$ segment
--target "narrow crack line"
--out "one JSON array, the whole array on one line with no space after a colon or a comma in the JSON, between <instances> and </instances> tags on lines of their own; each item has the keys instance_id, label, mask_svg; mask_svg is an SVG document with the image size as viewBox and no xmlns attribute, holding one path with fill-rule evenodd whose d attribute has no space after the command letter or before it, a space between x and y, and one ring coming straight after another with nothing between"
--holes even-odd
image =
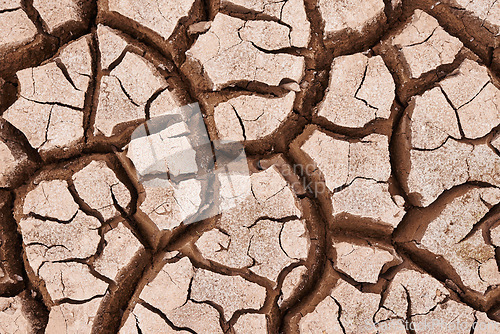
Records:
<instances>
[{"instance_id":1,"label":"narrow crack line","mask_svg":"<svg viewBox=\"0 0 500 334\"><path fill-rule=\"evenodd\" d=\"M472 257L469 257L469 259L471 259L477 263L478 265L477 270L477 274L480 280L486 283L488 283L487 280L483 279L482 275L481 274L481 267L483 264L483 263L476 259Z\"/></svg>"},{"instance_id":2,"label":"narrow crack line","mask_svg":"<svg viewBox=\"0 0 500 334\"><path fill-rule=\"evenodd\" d=\"M82 108L55 101L48 102L34 100L24 96L20 95L20 98L22 98L34 103L46 105L59 106L82 112L83 110Z\"/></svg>"},{"instance_id":3,"label":"narrow crack line","mask_svg":"<svg viewBox=\"0 0 500 334\"><path fill-rule=\"evenodd\" d=\"M42 193L45 199L45 203L49 203L49 200L48 196L45 191L45 184L42 184L41 189L42 189Z\"/></svg>"},{"instance_id":4,"label":"narrow crack line","mask_svg":"<svg viewBox=\"0 0 500 334\"><path fill-rule=\"evenodd\" d=\"M401 285L405 292L406 302L407 302L406 317L405 321L407 324L411 324L412 322L412 306L410 294L407 288L407 287L402 284ZM412 326L408 326L406 329L409 334L416 334L415 331L410 328Z\"/></svg>"},{"instance_id":5,"label":"narrow crack line","mask_svg":"<svg viewBox=\"0 0 500 334\"><path fill-rule=\"evenodd\" d=\"M217 242L217 243L219 247L219 249L214 251L216 252L215 253L225 252L229 252L229 251L231 244L231 239L229 239L228 244L228 246L227 247L223 245L219 242Z\"/></svg>"},{"instance_id":6,"label":"narrow crack line","mask_svg":"<svg viewBox=\"0 0 500 334\"><path fill-rule=\"evenodd\" d=\"M387 322L394 319L401 319L394 311L383 305L384 300L385 299L381 298L379 303L379 307L375 313L372 318L373 323L376 325L380 324L381 323ZM389 316L385 319L379 320L381 321L376 321L375 319L380 310L386 310L392 313L393 314ZM382 293L383 294L385 291L382 292Z\"/></svg>"},{"instance_id":7,"label":"narrow crack line","mask_svg":"<svg viewBox=\"0 0 500 334\"><path fill-rule=\"evenodd\" d=\"M215 52L215 56L211 57L207 59L203 62L200 64L203 66L208 62L213 59L220 55L223 51L224 52L232 47L230 47L221 51L220 47L221 43L220 39L218 35L212 31L210 31L210 30L206 32L206 35L211 34L216 37L216 38L218 42L217 48L217 52ZM241 42L237 44L238 46Z\"/></svg>"},{"instance_id":8,"label":"narrow crack line","mask_svg":"<svg viewBox=\"0 0 500 334\"><path fill-rule=\"evenodd\" d=\"M140 323L138 317L134 314L130 314L133 315L135 318L135 323L138 334L143 334L143 333L140 327Z\"/></svg>"},{"instance_id":9,"label":"narrow crack line","mask_svg":"<svg viewBox=\"0 0 500 334\"><path fill-rule=\"evenodd\" d=\"M280 1L272 2L273 4L277 3L281 3L282 2L282 4L280 10L279 21L282 22L283 20L283 13L285 6L288 2L288 0L284 0L284 1ZM264 8L269 4L271 3L266 3L268 4L265 4Z\"/></svg>"},{"instance_id":10,"label":"narrow crack line","mask_svg":"<svg viewBox=\"0 0 500 334\"><path fill-rule=\"evenodd\" d=\"M329 295L328 297L330 297L336 304L338 308L337 320L342 330L343 334L347 334L347 333L341 318L342 314L342 306L339 301L336 300L333 296Z\"/></svg>"},{"instance_id":11,"label":"narrow crack line","mask_svg":"<svg viewBox=\"0 0 500 334\"><path fill-rule=\"evenodd\" d=\"M32 87L33 88L32 91L33 96L37 95L36 94L36 80L34 78L34 71L35 67L32 67L31 70ZM20 96L22 97L21 93Z\"/></svg>"},{"instance_id":12,"label":"narrow crack line","mask_svg":"<svg viewBox=\"0 0 500 334\"><path fill-rule=\"evenodd\" d=\"M150 114L150 109L152 104L158 97L160 95L164 92L168 90L168 87L164 87L166 88L161 88L159 89L155 92L152 95L147 101L145 107L145 118L146 120L150 120L151 119ZM149 134L147 122L144 123L147 135L149 136L151 134Z\"/></svg>"},{"instance_id":13,"label":"narrow crack line","mask_svg":"<svg viewBox=\"0 0 500 334\"><path fill-rule=\"evenodd\" d=\"M257 122L261 117L265 115L266 112L265 111L261 111L263 112L259 114L256 118L250 119L243 119L244 122ZM277 118L276 118L275 119L279 121L281 120ZM273 116L274 118L274 115L270 115Z\"/></svg>"},{"instance_id":14,"label":"narrow crack line","mask_svg":"<svg viewBox=\"0 0 500 334\"><path fill-rule=\"evenodd\" d=\"M44 247L48 250L53 248L60 247L64 248L69 251L71 250L64 245L62 245L56 244L48 246L41 242L30 242L25 244L26 247L33 246L40 246Z\"/></svg>"},{"instance_id":15,"label":"narrow crack line","mask_svg":"<svg viewBox=\"0 0 500 334\"><path fill-rule=\"evenodd\" d=\"M90 274L95 277L95 278L104 282L108 284L108 288L116 285L115 282L111 279L101 274L95 270L93 266L89 263L89 259L95 256L96 255L91 255L90 257L84 258L68 258L59 260L49 261L44 261L43 264L48 263L78 263L84 265L88 268ZM42 266L40 266L39 271L41 267Z\"/></svg>"},{"instance_id":16,"label":"narrow crack line","mask_svg":"<svg viewBox=\"0 0 500 334\"><path fill-rule=\"evenodd\" d=\"M63 273L61 270L60 275L60 280L62 287L61 295L62 294L63 296L66 289L66 287L64 283Z\"/></svg>"},{"instance_id":17,"label":"narrow crack line","mask_svg":"<svg viewBox=\"0 0 500 334\"><path fill-rule=\"evenodd\" d=\"M46 216L41 215L31 211L31 212L28 213L28 216L42 221L47 221L54 222L62 224L68 224L72 222L78 214L79 210L77 210L69 220L62 220L54 217Z\"/></svg>"},{"instance_id":18,"label":"narrow crack line","mask_svg":"<svg viewBox=\"0 0 500 334\"><path fill-rule=\"evenodd\" d=\"M230 104L234 112L236 117L237 117L239 123L242 130L242 135L245 141L247 140L245 127L242 119L238 113L235 107L231 104Z\"/></svg>"},{"instance_id":19,"label":"narrow crack line","mask_svg":"<svg viewBox=\"0 0 500 334\"><path fill-rule=\"evenodd\" d=\"M498 32L497 32L490 30L490 28L488 27L483 25L482 27L486 29L489 33L493 35L498 36Z\"/></svg>"},{"instance_id":20,"label":"narrow crack line","mask_svg":"<svg viewBox=\"0 0 500 334\"><path fill-rule=\"evenodd\" d=\"M429 148L424 148L412 147L411 150L422 152L431 152L436 151L440 149L445 146L449 139L450 140L454 140L456 139L450 136L446 136L448 137L438 146L437 147L428 149Z\"/></svg>"},{"instance_id":21,"label":"narrow crack line","mask_svg":"<svg viewBox=\"0 0 500 334\"><path fill-rule=\"evenodd\" d=\"M107 277L95 270L95 269L91 263L86 262L85 264L86 264L88 268L90 273L97 279L98 279L108 284L108 291L110 287L115 287L116 285L116 284L113 279L111 279Z\"/></svg>"},{"instance_id":22,"label":"narrow crack line","mask_svg":"<svg viewBox=\"0 0 500 334\"><path fill-rule=\"evenodd\" d=\"M221 7L219 12L231 16L238 18L245 21L269 21L282 24L288 26L290 25L286 23L282 20L282 14L284 6L289 0L281 0L279 1L269 1L265 3L262 11L256 10L241 6L229 4L229 7L227 3ZM266 8L270 5L278 4L283 3L280 9L280 13L279 18L274 15L267 13Z\"/></svg>"},{"instance_id":23,"label":"narrow crack line","mask_svg":"<svg viewBox=\"0 0 500 334\"><path fill-rule=\"evenodd\" d=\"M114 193L110 188L111 198L112 196L113 205L120 215L122 217L128 222L132 228L131 230L133 234L139 241L143 245L145 249L155 249L151 246L146 237L143 236L140 229L142 225L136 220L133 214L129 212L119 204ZM134 205L131 207L137 207L137 202L135 203L131 203L128 205ZM131 190L126 189L129 191Z\"/></svg>"},{"instance_id":24,"label":"narrow crack line","mask_svg":"<svg viewBox=\"0 0 500 334\"><path fill-rule=\"evenodd\" d=\"M290 91L286 91L283 95L273 91L267 91L253 90L246 88L248 87L240 86L236 87L228 86L217 90L217 94L222 94L229 93L234 94L234 97L246 96L245 92L250 94L249 95L261 97L265 98L276 99L283 98ZM275 88L280 86L270 86L264 83L259 83L266 88L265 89ZM214 92L210 90L202 92L212 93Z\"/></svg>"},{"instance_id":25,"label":"narrow crack line","mask_svg":"<svg viewBox=\"0 0 500 334\"><path fill-rule=\"evenodd\" d=\"M68 321L65 315L63 313L63 317L65 326L66 332L68 332Z\"/></svg>"},{"instance_id":26,"label":"narrow crack line","mask_svg":"<svg viewBox=\"0 0 500 334\"><path fill-rule=\"evenodd\" d=\"M227 247L225 247L221 244L219 242L220 247L221 247L220 251L229 251L230 246L231 248L232 238L229 232L228 232L222 228L218 228L219 231L228 238L228 243Z\"/></svg>"},{"instance_id":27,"label":"narrow crack line","mask_svg":"<svg viewBox=\"0 0 500 334\"><path fill-rule=\"evenodd\" d=\"M237 33L238 37L242 43L243 42L245 41L248 42L248 41L244 39L241 35L241 30L245 28L246 28L246 23L247 25L248 21L244 21L242 25L237 29ZM237 44L235 45L237 45L241 44L239 43Z\"/></svg>"},{"instance_id":28,"label":"narrow crack line","mask_svg":"<svg viewBox=\"0 0 500 334\"><path fill-rule=\"evenodd\" d=\"M428 311L421 313L414 313L413 312L412 317L419 316L425 316L430 314L430 313L435 311L439 304L438 302L437 304L431 307Z\"/></svg>"},{"instance_id":29,"label":"narrow crack line","mask_svg":"<svg viewBox=\"0 0 500 334\"><path fill-rule=\"evenodd\" d=\"M56 260L50 261L46 261L44 262L51 263L77 263L82 264L88 266L87 262L86 262L88 258L78 258L74 257L72 258L68 258Z\"/></svg>"},{"instance_id":30,"label":"narrow crack line","mask_svg":"<svg viewBox=\"0 0 500 334\"><path fill-rule=\"evenodd\" d=\"M9 8L1 10L0 9L0 14L6 13L9 12L13 12L18 10L22 10L22 8L20 7L17 7L13 8Z\"/></svg>"},{"instance_id":31,"label":"narrow crack line","mask_svg":"<svg viewBox=\"0 0 500 334\"><path fill-rule=\"evenodd\" d=\"M121 89L126 96L132 104L138 107L140 106L139 104L135 102L126 90L122 83L122 82L119 77L118 77L114 75L109 75L112 77L116 78L121 88Z\"/></svg>"},{"instance_id":32,"label":"narrow crack line","mask_svg":"<svg viewBox=\"0 0 500 334\"><path fill-rule=\"evenodd\" d=\"M472 325L471 326L470 333L468 334L474 334L476 330L476 328L478 324L478 320L476 312L473 313L474 320Z\"/></svg>"},{"instance_id":33,"label":"narrow crack line","mask_svg":"<svg viewBox=\"0 0 500 334\"><path fill-rule=\"evenodd\" d=\"M72 179L67 179L68 185L68 189L73 198L73 199L78 206L81 211L87 215L96 218L103 226L105 223L105 221L101 213L96 210L91 208L82 198L80 198Z\"/></svg>"},{"instance_id":34,"label":"narrow crack line","mask_svg":"<svg viewBox=\"0 0 500 334\"><path fill-rule=\"evenodd\" d=\"M161 216L162 215L169 215L169 213L168 212L162 213L159 212L159 209L165 205L169 204L169 200L166 201L161 203L156 206L149 212L144 212L149 215L150 214L154 213Z\"/></svg>"},{"instance_id":35,"label":"narrow crack line","mask_svg":"<svg viewBox=\"0 0 500 334\"><path fill-rule=\"evenodd\" d=\"M219 320L221 327L226 323L226 320L224 314L224 312L223 307L214 302L209 300L197 301L199 300L189 299L194 303L199 304L203 304L208 305L215 309L219 314Z\"/></svg>"},{"instance_id":36,"label":"narrow crack line","mask_svg":"<svg viewBox=\"0 0 500 334\"><path fill-rule=\"evenodd\" d=\"M249 266L247 267L249 268L253 267L260 263L256 261L256 260L252 255L251 257L250 251L253 239L255 235L252 234L250 237L248 244L247 250L246 253L247 256L252 259L252 264Z\"/></svg>"},{"instance_id":37,"label":"narrow crack line","mask_svg":"<svg viewBox=\"0 0 500 334\"><path fill-rule=\"evenodd\" d=\"M495 108L499 113L500 111L500 105L498 104L497 103L495 98L493 97L492 97L485 102L487 102L491 101L495 106ZM497 91L496 96L500 95L499 94Z\"/></svg>"},{"instance_id":38,"label":"narrow crack line","mask_svg":"<svg viewBox=\"0 0 500 334\"><path fill-rule=\"evenodd\" d=\"M465 158L465 162L467 169L467 181L470 181L471 177L471 167L469 163L469 158L472 153L474 149L473 147L469 153L469 155Z\"/></svg>"},{"instance_id":39,"label":"narrow crack line","mask_svg":"<svg viewBox=\"0 0 500 334\"><path fill-rule=\"evenodd\" d=\"M283 21L283 12L285 8L285 7L289 0L285 0L283 1L278 1L273 3L279 3L283 2L283 4L280 9L279 22L280 23L285 26L289 29L288 36L290 46L293 47L292 37L291 35L293 31L293 26ZM308 18L305 19L308 21Z\"/></svg>"},{"instance_id":40,"label":"narrow crack line","mask_svg":"<svg viewBox=\"0 0 500 334\"><path fill-rule=\"evenodd\" d=\"M462 138L465 138L464 130L463 129L460 118L458 113L458 109L454 107L454 106L451 100L446 93L444 89L440 86L438 86L451 108L454 110L460 134Z\"/></svg>"},{"instance_id":41,"label":"narrow crack line","mask_svg":"<svg viewBox=\"0 0 500 334\"><path fill-rule=\"evenodd\" d=\"M477 96L481 94L484 89L491 83L491 79L490 81L486 82L474 96L469 100L457 108L456 108L457 110L460 109L465 106L471 103Z\"/></svg>"},{"instance_id":42,"label":"narrow crack line","mask_svg":"<svg viewBox=\"0 0 500 334\"><path fill-rule=\"evenodd\" d=\"M438 126L434 124L433 125L433 121L428 121L424 123L426 127L430 127L429 128L445 134L448 136L446 137L450 137L456 140L460 140L462 138L458 137L455 137L449 134L447 130L445 129L443 129Z\"/></svg>"},{"instance_id":43,"label":"narrow crack line","mask_svg":"<svg viewBox=\"0 0 500 334\"><path fill-rule=\"evenodd\" d=\"M487 11L484 15L484 19L482 20L481 27L483 27L490 31L486 26L485 28L485 23L487 20L490 14L492 8L494 7L498 0L494 0L490 6Z\"/></svg>"},{"instance_id":44,"label":"narrow crack line","mask_svg":"<svg viewBox=\"0 0 500 334\"><path fill-rule=\"evenodd\" d=\"M159 13L164 20L165 22L169 22L172 20L168 18L167 18L162 11L159 1L155 1L155 3Z\"/></svg>"},{"instance_id":45,"label":"narrow crack line","mask_svg":"<svg viewBox=\"0 0 500 334\"><path fill-rule=\"evenodd\" d=\"M344 184L347 184L348 182L348 180L351 174L351 156L352 144L350 141L348 144L348 151L347 168L347 174L345 179ZM351 182L352 183L354 180L351 181ZM325 182L326 184L326 179Z\"/></svg>"},{"instance_id":46,"label":"narrow crack line","mask_svg":"<svg viewBox=\"0 0 500 334\"><path fill-rule=\"evenodd\" d=\"M113 204L108 205L110 206L105 206L104 208L113 206L116 210L120 214L124 217L126 217L130 216L128 212L119 204L114 192L113 191L113 186L110 186L109 188L109 192L111 195L111 199L113 202Z\"/></svg>"},{"instance_id":47,"label":"narrow crack line","mask_svg":"<svg viewBox=\"0 0 500 334\"><path fill-rule=\"evenodd\" d=\"M180 289L180 288L176 282L175 282L167 271L163 270L163 271L167 276L172 283L178 288Z\"/></svg>"},{"instance_id":48,"label":"narrow crack line","mask_svg":"<svg viewBox=\"0 0 500 334\"><path fill-rule=\"evenodd\" d=\"M489 209L489 211L482 216L480 220L473 224L473 225L468 233L460 240L455 243L457 245L463 242L464 242L473 236L486 221L492 216L492 212L498 208L500 208L500 204L498 204ZM481 198L479 198L486 207L488 207L486 202L480 197Z\"/></svg>"},{"instance_id":49,"label":"narrow crack line","mask_svg":"<svg viewBox=\"0 0 500 334\"><path fill-rule=\"evenodd\" d=\"M462 12L466 11L466 9L461 7L459 7L455 5L450 4L449 7L452 9ZM461 19L463 15L462 13L461 17Z\"/></svg>"},{"instance_id":50,"label":"narrow crack line","mask_svg":"<svg viewBox=\"0 0 500 334\"><path fill-rule=\"evenodd\" d=\"M141 299L140 298L139 304L150 311L151 312L161 317L164 322L173 329L177 331L183 331L183 330L193 334L197 334L195 331L190 328L186 327L179 327L174 324L161 310Z\"/></svg>"},{"instance_id":51,"label":"narrow crack line","mask_svg":"<svg viewBox=\"0 0 500 334\"><path fill-rule=\"evenodd\" d=\"M108 243L105 238L104 226L101 225L97 230L98 232L99 237L99 241L95 253L89 257L88 265L95 271L94 262L95 264L96 259L100 258L101 257L103 253L105 248L107 247Z\"/></svg>"},{"instance_id":52,"label":"narrow crack line","mask_svg":"<svg viewBox=\"0 0 500 334\"><path fill-rule=\"evenodd\" d=\"M355 249L353 245L350 245L352 249L352 250L345 254L344 257L346 257L354 252L355 252L356 249Z\"/></svg>"},{"instance_id":53,"label":"narrow crack line","mask_svg":"<svg viewBox=\"0 0 500 334\"><path fill-rule=\"evenodd\" d=\"M423 40L424 41L414 43L412 44L402 46L404 49L405 47L407 48L423 44L429 41L433 36L435 32L441 26L437 26L439 27L434 28L430 35ZM417 30L418 32L418 29L414 26Z\"/></svg>"},{"instance_id":54,"label":"narrow crack line","mask_svg":"<svg viewBox=\"0 0 500 334\"><path fill-rule=\"evenodd\" d=\"M362 79L354 95L354 98L361 101L367 106L372 109L377 110L378 110L378 108L371 105L366 100L359 97L358 94L362 87L366 78L367 72L369 66L369 62L367 60L366 63Z\"/></svg>"},{"instance_id":55,"label":"narrow crack line","mask_svg":"<svg viewBox=\"0 0 500 334\"><path fill-rule=\"evenodd\" d=\"M45 260L41 262L41 263L36 270L36 276L40 277L40 271L42 268L46 263L50 263L50 261ZM44 256L46 254L45 252Z\"/></svg>"},{"instance_id":56,"label":"narrow crack line","mask_svg":"<svg viewBox=\"0 0 500 334\"><path fill-rule=\"evenodd\" d=\"M217 57L219 57L231 49L236 47L241 44L245 42L244 40L239 40L241 41L237 43L222 50L220 48L220 40L218 36L215 33L211 32L212 34L218 38L219 42L219 47L217 52L214 56L207 59L201 64L204 67L206 63ZM239 37L239 34L238 35Z\"/></svg>"},{"instance_id":57,"label":"narrow crack line","mask_svg":"<svg viewBox=\"0 0 500 334\"><path fill-rule=\"evenodd\" d=\"M279 194L285 189L290 186L287 184L285 184L285 185L273 194L265 199L264 202L267 202L278 195Z\"/></svg>"},{"instance_id":58,"label":"narrow crack line","mask_svg":"<svg viewBox=\"0 0 500 334\"><path fill-rule=\"evenodd\" d=\"M493 207L490 203L486 202L486 201L482 196L481 194L479 198L483 205L488 208L489 212L490 211L492 210L494 206Z\"/></svg>"},{"instance_id":59,"label":"narrow crack line","mask_svg":"<svg viewBox=\"0 0 500 334\"><path fill-rule=\"evenodd\" d=\"M295 215L290 215L292 216L286 216L279 218L272 217L266 216L262 216L256 219L254 223L248 226L247 228L251 228L261 221L268 220L273 222L284 223L296 220L300 220L301 218Z\"/></svg>"},{"instance_id":60,"label":"narrow crack line","mask_svg":"<svg viewBox=\"0 0 500 334\"><path fill-rule=\"evenodd\" d=\"M373 181L378 184L386 184L389 182L387 181L383 181L368 177L358 176L357 176L354 178L349 182L341 186L334 189L333 189L331 193L334 194L342 191L343 190L344 190L350 186L357 180L362 180Z\"/></svg>"},{"instance_id":61,"label":"narrow crack line","mask_svg":"<svg viewBox=\"0 0 500 334\"><path fill-rule=\"evenodd\" d=\"M117 199L113 189L122 183L118 182L117 183L110 185L109 186L109 190L112 198L113 204L109 206L115 206L116 210L120 212L125 212L126 210L119 204L118 199ZM128 192L128 189L127 190Z\"/></svg>"},{"instance_id":62,"label":"narrow crack line","mask_svg":"<svg viewBox=\"0 0 500 334\"><path fill-rule=\"evenodd\" d=\"M54 107L53 104L49 112L47 123L45 129L44 137L44 141L41 143L39 147L43 147L49 140L48 138L48 134L50 126L52 115L53 109ZM43 188L42 189L43 191ZM47 200L47 197L46 198Z\"/></svg>"},{"instance_id":63,"label":"narrow crack line","mask_svg":"<svg viewBox=\"0 0 500 334\"><path fill-rule=\"evenodd\" d=\"M99 43L96 32L92 32L90 35L90 40L89 44L91 63L91 74L88 87L85 95L83 129L84 141L86 145L89 141L89 133L93 131L91 129L93 126L93 116L95 115L97 108L97 104L94 99L99 95L98 88L100 85L99 79L102 72L101 65L101 55L99 49Z\"/></svg>"},{"instance_id":64,"label":"narrow crack line","mask_svg":"<svg viewBox=\"0 0 500 334\"><path fill-rule=\"evenodd\" d=\"M187 295L186 297L186 301L182 304L185 305L186 305L189 300L192 300L191 296L192 292L192 285L194 281L194 275L193 275L190 280L188 287Z\"/></svg>"},{"instance_id":65,"label":"narrow crack line","mask_svg":"<svg viewBox=\"0 0 500 334\"><path fill-rule=\"evenodd\" d=\"M381 311L379 310L385 309L392 312L392 311L383 306L383 297L381 294L381 297L377 311L373 314L372 321L375 326L377 326L377 325L391 320L395 318L390 317L390 316L385 319L379 320L381 321L376 321L377 314Z\"/></svg>"},{"instance_id":66,"label":"narrow crack line","mask_svg":"<svg viewBox=\"0 0 500 334\"><path fill-rule=\"evenodd\" d=\"M101 69L103 72L110 73L120 64L125 57L128 52L134 53L130 45L127 45L118 57L113 61L112 61L106 69Z\"/></svg>"},{"instance_id":67,"label":"narrow crack line","mask_svg":"<svg viewBox=\"0 0 500 334\"><path fill-rule=\"evenodd\" d=\"M289 258L295 260L299 260L289 255L284 248L282 242L282 235L285 225L283 222L282 224L278 238L279 244L280 247L283 253Z\"/></svg>"},{"instance_id":68,"label":"narrow crack line","mask_svg":"<svg viewBox=\"0 0 500 334\"><path fill-rule=\"evenodd\" d=\"M297 52L306 52L308 48L302 48L296 47L291 45L281 48L271 50L267 49L266 49L255 44L256 43L252 41L248 41L244 41L247 42L251 44L257 50L266 54L275 55L282 55L286 54L294 56L297 56Z\"/></svg>"},{"instance_id":69,"label":"narrow crack line","mask_svg":"<svg viewBox=\"0 0 500 334\"><path fill-rule=\"evenodd\" d=\"M59 57L58 57L54 59L54 61L56 65L61 71L66 79L76 91L82 91L78 88L77 88L69 73L69 72L66 66L63 62Z\"/></svg>"},{"instance_id":70,"label":"narrow crack line","mask_svg":"<svg viewBox=\"0 0 500 334\"><path fill-rule=\"evenodd\" d=\"M55 305L69 304L78 305L84 304L89 302L95 299L102 298L106 296L106 293L102 294L98 294L93 296L89 298L79 300L75 299L67 298L57 299L59 300L54 301Z\"/></svg>"}]
</instances>

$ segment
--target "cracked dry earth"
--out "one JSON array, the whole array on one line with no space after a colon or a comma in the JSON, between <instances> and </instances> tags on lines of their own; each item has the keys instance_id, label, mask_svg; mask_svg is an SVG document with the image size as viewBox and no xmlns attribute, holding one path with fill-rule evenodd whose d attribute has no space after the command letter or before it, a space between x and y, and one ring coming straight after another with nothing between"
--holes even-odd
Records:
<instances>
[{"instance_id":1,"label":"cracked dry earth","mask_svg":"<svg viewBox=\"0 0 500 334\"><path fill-rule=\"evenodd\" d=\"M492 0L82 0L0 0L0 333L234 333L245 334L270 333L410 333L500 333L500 1ZM215 154L217 171L210 179L199 171L214 163L211 150L226 141L243 143L247 160L232 160ZM214 213L193 219L204 202ZM166 159L168 170L156 163ZM195 113L198 102L202 115Z\"/></svg>"}]
</instances>

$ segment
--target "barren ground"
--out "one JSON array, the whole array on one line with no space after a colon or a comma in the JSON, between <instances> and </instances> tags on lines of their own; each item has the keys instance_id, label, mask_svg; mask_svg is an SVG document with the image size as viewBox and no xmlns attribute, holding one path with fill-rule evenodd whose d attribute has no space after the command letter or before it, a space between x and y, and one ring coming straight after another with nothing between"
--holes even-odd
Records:
<instances>
[{"instance_id":1,"label":"barren ground","mask_svg":"<svg viewBox=\"0 0 500 334\"><path fill-rule=\"evenodd\" d=\"M500 1L489 0L0 0L0 333L242 333L410 333L500 333ZM243 143L247 160L217 150L227 141Z\"/></svg>"}]
</instances>

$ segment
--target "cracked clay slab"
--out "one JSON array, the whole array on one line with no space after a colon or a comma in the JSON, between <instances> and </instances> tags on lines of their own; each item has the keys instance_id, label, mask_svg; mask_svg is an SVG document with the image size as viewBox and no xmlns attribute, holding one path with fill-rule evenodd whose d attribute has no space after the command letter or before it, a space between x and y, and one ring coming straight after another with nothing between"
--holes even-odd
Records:
<instances>
[{"instance_id":1,"label":"cracked clay slab","mask_svg":"<svg viewBox=\"0 0 500 334\"><path fill-rule=\"evenodd\" d=\"M378 118L385 119L389 118L395 95L395 85L391 75L380 55L369 58L361 53L339 57L334 59L331 68L329 85L325 97L318 108L318 116L326 118L329 122L344 127L359 128Z\"/></svg>"},{"instance_id":2,"label":"cracked clay slab","mask_svg":"<svg viewBox=\"0 0 500 334\"><path fill-rule=\"evenodd\" d=\"M206 82L207 86L214 91L233 85L239 82L259 82L271 86L277 86L285 79L297 82L301 81L305 66L303 57L282 53L269 53L276 45L267 45L262 42L269 43L266 37L267 29L277 34L277 43L281 40L288 41L288 33L279 27L281 26L273 22L260 21L252 24L253 21L246 21L219 13L214 19L209 30L205 33L199 36L195 43L186 53L188 61L184 67L187 71L188 67L199 72Z\"/></svg>"}]
</instances>

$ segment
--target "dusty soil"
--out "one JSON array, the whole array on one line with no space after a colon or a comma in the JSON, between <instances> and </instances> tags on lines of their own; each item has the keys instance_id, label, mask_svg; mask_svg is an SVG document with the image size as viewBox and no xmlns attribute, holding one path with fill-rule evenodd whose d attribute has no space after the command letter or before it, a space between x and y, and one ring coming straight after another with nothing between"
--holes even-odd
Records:
<instances>
[{"instance_id":1,"label":"dusty soil","mask_svg":"<svg viewBox=\"0 0 500 334\"><path fill-rule=\"evenodd\" d=\"M0 0L0 333L312 333L500 333L500 2L493 0L78 0ZM244 145L246 161L236 146L218 155L226 140Z\"/></svg>"}]
</instances>

